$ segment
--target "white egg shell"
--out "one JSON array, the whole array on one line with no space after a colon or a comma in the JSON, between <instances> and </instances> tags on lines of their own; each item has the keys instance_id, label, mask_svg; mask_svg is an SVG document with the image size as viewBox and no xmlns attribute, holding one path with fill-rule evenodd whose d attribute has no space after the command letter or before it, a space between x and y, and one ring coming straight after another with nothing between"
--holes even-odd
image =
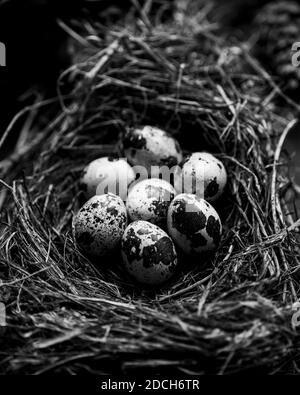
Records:
<instances>
[{"instance_id":1,"label":"white egg shell","mask_svg":"<svg viewBox=\"0 0 300 395\"><path fill-rule=\"evenodd\" d=\"M154 224L144 221L136 221L127 226L122 239L122 254L124 265L129 274L139 282L144 284L153 285L159 285L171 278L177 265L177 257L174 244L170 237L164 231Z\"/></svg>"},{"instance_id":2,"label":"white egg shell","mask_svg":"<svg viewBox=\"0 0 300 395\"><path fill-rule=\"evenodd\" d=\"M74 218L73 223L73 227L76 241L79 247L88 254L92 256L103 256L114 250L119 246L124 232L127 225L127 215L125 205L121 198L113 194L107 193L109 194L94 196L87 201L78 212Z\"/></svg>"},{"instance_id":3,"label":"white egg shell","mask_svg":"<svg viewBox=\"0 0 300 395\"><path fill-rule=\"evenodd\" d=\"M149 173L152 166L164 166L173 167L182 161L182 153L178 142L166 132L156 127L150 126L144 126L144 127L128 129L123 139L123 150L129 162L134 166L138 165L146 168ZM152 175L153 178L158 175Z\"/></svg>"},{"instance_id":4,"label":"white egg shell","mask_svg":"<svg viewBox=\"0 0 300 395\"><path fill-rule=\"evenodd\" d=\"M126 206L129 217L131 221L142 220L148 221L159 226L165 226L166 224L168 208L176 194L175 190L171 184L164 180L155 178L153 179L145 179L135 184L131 187L127 197Z\"/></svg>"},{"instance_id":5,"label":"white egg shell","mask_svg":"<svg viewBox=\"0 0 300 395\"><path fill-rule=\"evenodd\" d=\"M135 174L132 168L128 163L126 159L118 158L114 156L104 157L95 160L85 167L81 181L82 188L88 199L96 194L99 195L109 192L119 195L124 201L128 191L128 187L135 178Z\"/></svg>"},{"instance_id":6,"label":"white egg shell","mask_svg":"<svg viewBox=\"0 0 300 395\"><path fill-rule=\"evenodd\" d=\"M227 174L223 163L211 154L206 152L197 152L192 154L183 162L182 167L177 169L174 178L175 178L174 185L177 193L192 193L208 201L212 202L218 199L223 192L227 182Z\"/></svg>"},{"instance_id":7,"label":"white egg shell","mask_svg":"<svg viewBox=\"0 0 300 395\"><path fill-rule=\"evenodd\" d=\"M187 194L183 194L177 195L171 203L168 212L168 217L167 221L168 231L175 243L186 253L192 255L197 255L209 251L213 251L218 247L222 231L222 225L218 214L214 208L206 201L192 194Z\"/></svg>"}]
</instances>

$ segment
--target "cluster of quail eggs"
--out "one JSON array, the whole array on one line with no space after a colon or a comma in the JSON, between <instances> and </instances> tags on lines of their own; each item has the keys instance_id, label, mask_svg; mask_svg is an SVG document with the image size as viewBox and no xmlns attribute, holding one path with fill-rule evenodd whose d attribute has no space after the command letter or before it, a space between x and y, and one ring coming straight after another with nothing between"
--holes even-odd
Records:
<instances>
[{"instance_id":1,"label":"cluster of quail eggs","mask_svg":"<svg viewBox=\"0 0 300 395\"><path fill-rule=\"evenodd\" d=\"M223 192L227 181L227 174L223 163L211 154L206 152L197 152L184 157L178 142L171 135L160 129L149 125L139 128L129 128L121 138L120 147L123 158L116 156L102 157L91 162L85 167L81 180L82 190L87 201L74 217L73 226L77 246L87 255L99 259L121 249L123 265L129 274L140 283L150 285L160 285L172 277L178 263L177 254L181 250L182 255L202 255L206 252L212 252L217 249L222 234L222 225L218 214L213 205ZM154 170L160 169L156 174Z\"/></svg>"}]
</instances>

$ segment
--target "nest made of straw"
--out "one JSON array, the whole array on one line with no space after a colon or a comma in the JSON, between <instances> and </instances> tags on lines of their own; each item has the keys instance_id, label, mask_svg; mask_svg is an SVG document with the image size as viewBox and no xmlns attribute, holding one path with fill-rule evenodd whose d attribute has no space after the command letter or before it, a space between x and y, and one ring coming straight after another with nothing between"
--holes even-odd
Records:
<instances>
[{"instance_id":1,"label":"nest made of straw","mask_svg":"<svg viewBox=\"0 0 300 395\"><path fill-rule=\"evenodd\" d=\"M285 198L285 192L291 184L286 161L281 155L283 142L292 124L276 110L273 101L279 91L246 48L221 39L216 26L207 20L207 8L178 10L164 23L152 20L141 9L139 18L126 17L120 25L109 28L87 26L87 37L80 37L80 59L60 79L58 87L61 109L49 122L49 112L53 113L53 101L38 103L15 118L0 143L29 111L19 142L10 157L1 162L1 177L0 300L6 305L7 327L2 332L0 368L3 373L83 372L104 373L136 372L223 373L260 370L265 372L296 371L299 351L297 328L292 325L293 307L299 292L299 250L297 244L297 222ZM222 158L228 169L229 185L224 198L217 207L222 219L224 230L220 248L209 264L203 266L200 258L194 262L183 261L175 279L160 290L142 290L123 274L120 260L94 266L77 251L71 228L72 217L79 207L79 177L82 169L91 159L116 151L118 138L126 125L154 124L174 134L185 150L208 150Z\"/></svg>"}]
</instances>

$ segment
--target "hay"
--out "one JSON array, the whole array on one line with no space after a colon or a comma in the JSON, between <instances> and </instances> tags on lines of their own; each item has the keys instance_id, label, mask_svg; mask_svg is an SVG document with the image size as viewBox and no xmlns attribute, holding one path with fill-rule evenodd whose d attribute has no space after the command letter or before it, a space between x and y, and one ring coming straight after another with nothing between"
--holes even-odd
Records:
<instances>
[{"instance_id":1,"label":"hay","mask_svg":"<svg viewBox=\"0 0 300 395\"><path fill-rule=\"evenodd\" d=\"M77 62L61 76L58 87L58 98L32 106L16 117L6 132L5 137L26 118L19 142L11 156L1 162L1 188L0 297L7 307L7 323L0 351L0 369L2 373L86 372L101 373L148 372L171 373L296 372L299 349L297 328L292 327L293 306L299 291L299 252L296 220L285 197L291 185L286 158L281 155L284 140L294 123L275 106L274 99L282 93L250 54L248 48L221 38L216 25L207 20L207 6L196 10L191 7L189 13L178 8L173 17L162 23L159 17L151 18L142 10L130 12L118 26L105 27L86 25L87 32L76 46ZM71 230L72 215L79 207L80 194L78 180L84 165L94 158L118 150L117 142L126 125L152 124L167 130L177 137L185 150L210 150L225 161L230 177L228 189L218 208L225 228L220 248L209 264L203 265L200 258L194 262L181 261L180 271L172 282L157 290L140 289L124 274L118 255L114 261L92 265L77 250ZM297 106L290 101L284 114L293 113ZM58 100L61 108L54 117Z\"/></svg>"}]
</instances>

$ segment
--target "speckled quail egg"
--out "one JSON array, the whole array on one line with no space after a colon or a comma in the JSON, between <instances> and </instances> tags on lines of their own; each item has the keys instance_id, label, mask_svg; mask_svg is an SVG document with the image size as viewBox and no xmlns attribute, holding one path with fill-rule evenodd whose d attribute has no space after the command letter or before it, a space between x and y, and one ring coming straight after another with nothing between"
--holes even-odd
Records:
<instances>
[{"instance_id":1,"label":"speckled quail egg","mask_svg":"<svg viewBox=\"0 0 300 395\"><path fill-rule=\"evenodd\" d=\"M167 223L168 227L168 232L177 245L187 254L193 255L197 255L203 252L214 251L219 244L222 231L222 225L218 214L214 208L206 201L193 194L186 194L184 193L176 196L169 206Z\"/></svg>"},{"instance_id":2,"label":"speckled quail egg","mask_svg":"<svg viewBox=\"0 0 300 395\"><path fill-rule=\"evenodd\" d=\"M175 247L170 237L159 227L151 223L144 221L135 221L128 225L124 233L122 240L122 254L124 265L129 274L139 282L148 285L159 285L171 278L177 265L177 257Z\"/></svg>"},{"instance_id":3,"label":"speckled quail egg","mask_svg":"<svg viewBox=\"0 0 300 395\"><path fill-rule=\"evenodd\" d=\"M170 203L176 195L175 189L167 181L156 178L151 179L145 179L133 185L128 194L126 205L129 217L132 221L139 220L145 220L162 227L166 226L167 214Z\"/></svg>"},{"instance_id":4,"label":"speckled quail egg","mask_svg":"<svg viewBox=\"0 0 300 395\"><path fill-rule=\"evenodd\" d=\"M85 167L81 180L81 187L88 199L96 194L99 195L109 192L119 195L124 201L128 191L128 186L135 178L135 174L131 166L128 164L126 159L119 158L113 155L112 156L99 158L93 161Z\"/></svg>"},{"instance_id":5,"label":"speckled quail egg","mask_svg":"<svg viewBox=\"0 0 300 395\"><path fill-rule=\"evenodd\" d=\"M138 128L132 128L128 129L123 138L122 144L124 152L129 162L134 166L138 165L146 168L148 172L151 170L151 166L164 166L173 167L182 161L182 153L178 142L166 132L156 127L150 126L145 126Z\"/></svg>"},{"instance_id":6,"label":"speckled quail egg","mask_svg":"<svg viewBox=\"0 0 300 395\"><path fill-rule=\"evenodd\" d=\"M227 183L227 174L223 163L211 154L206 152L197 152L192 154L183 161L181 170L179 166L176 170L174 178L174 185L177 193L193 193L206 200L212 202L218 199L222 193Z\"/></svg>"},{"instance_id":7,"label":"speckled quail egg","mask_svg":"<svg viewBox=\"0 0 300 395\"><path fill-rule=\"evenodd\" d=\"M103 256L109 253L120 245L121 239L127 225L127 216L125 204L120 197L110 193L102 195L94 196L87 201L78 212L74 218L73 223L73 227L77 244L83 251L92 256Z\"/></svg>"}]
</instances>

